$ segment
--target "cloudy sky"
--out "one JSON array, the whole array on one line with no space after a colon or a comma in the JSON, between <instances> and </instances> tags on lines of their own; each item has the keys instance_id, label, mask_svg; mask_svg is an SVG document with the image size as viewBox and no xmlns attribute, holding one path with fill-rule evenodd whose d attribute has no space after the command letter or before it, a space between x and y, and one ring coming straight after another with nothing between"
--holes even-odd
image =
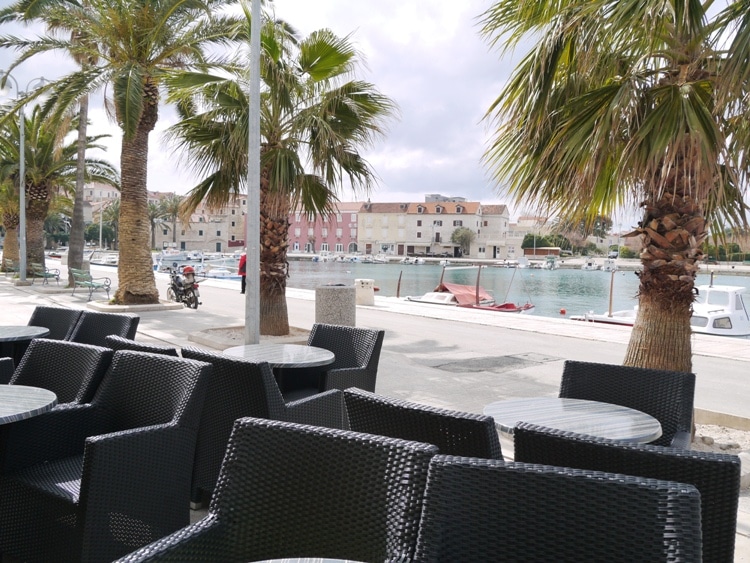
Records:
<instances>
[{"instance_id":1,"label":"cloudy sky","mask_svg":"<svg viewBox=\"0 0 750 563\"><path fill-rule=\"evenodd\" d=\"M482 118L489 105L499 93L513 65L512 61L503 59L480 38L477 18L492 4L489 0L465 0L461 2L438 0L384 0L356 3L349 0L276 0L273 4L277 16L288 21L304 34L327 26L339 35L350 35L366 61L359 77L371 82L398 104L400 116L390 124L387 136L364 154L381 178L371 197L371 201L422 201L426 193L436 193L489 203L509 203L497 191L480 161L490 133ZM175 166L176 157L162 141L160 133L176 120L169 108L162 108L156 131L151 136L149 167L149 190L185 192L195 183L196 178ZM13 72L22 90L36 77L55 78L73 69L72 64L61 54L25 64ZM106 158L115 163L119 162L120 134L101 108L101 94L91 111L92 133L110 133ZM43 33L44 29L6 26L2 32L29 35ZM0 69L6 68L15 55L7 50L0 52ZM342 192L341 200L354 199L350 192ZM0 6L7 5L9 0L0 0Z\"/></svg>"}]
</instances>

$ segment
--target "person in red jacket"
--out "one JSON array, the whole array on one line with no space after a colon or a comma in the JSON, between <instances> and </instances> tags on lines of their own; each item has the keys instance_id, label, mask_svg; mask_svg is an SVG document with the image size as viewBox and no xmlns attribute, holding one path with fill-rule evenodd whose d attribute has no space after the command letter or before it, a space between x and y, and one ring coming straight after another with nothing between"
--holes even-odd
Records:
<instances>
[{"instance_id":1,"label":"person in red jacket","mask_svg":"<svg viewBox=\"0 0 750 563\"><path fill-rule=\"evenodd\" d=\"M246 254L247 253L243 252L240 257L238 269L238 272L241 277L241 294L245 294L246 286Z\"/></svg>"}]
</instances>

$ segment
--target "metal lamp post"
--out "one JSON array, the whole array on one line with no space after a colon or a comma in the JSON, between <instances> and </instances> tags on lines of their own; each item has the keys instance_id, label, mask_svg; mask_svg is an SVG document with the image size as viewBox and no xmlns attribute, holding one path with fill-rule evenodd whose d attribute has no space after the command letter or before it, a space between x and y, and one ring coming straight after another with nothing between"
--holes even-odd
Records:
<instances>
[{"instance_id":1,"label":"metal lamp post","mask_svg":"<svg viewBox=\"0 0 750 563\"><path fill-rule=\"evenodd\" d=\"M22 103L19 108L19 209L20 213L19 230L19 278L21 283L26 282L27 263L26 244L26 205L25 182L25 103ZM3 85L9 78L14 83L18 97L22 98L31 87L34 82L39 82L43 85L46 80L42 77L33 79L27 84L26 91L21 91L17 80L8 72L3 73L0 71Z\"/></svg>"}]
</instances>

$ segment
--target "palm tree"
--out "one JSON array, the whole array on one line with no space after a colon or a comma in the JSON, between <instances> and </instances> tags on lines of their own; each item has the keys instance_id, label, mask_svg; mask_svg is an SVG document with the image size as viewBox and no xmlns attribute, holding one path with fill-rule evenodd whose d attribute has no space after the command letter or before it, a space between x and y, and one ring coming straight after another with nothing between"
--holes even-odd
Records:
<instances>
[{"instance_id":1,"label":"palm tree","mask_svg":"<svg viewBox=\"0 0 750 563\"><path fill-rule=\"evenodd\" d=\"M73 191L77 168L77 142L65 143L65 134L77 129L77 119L61 120L45 116L39 106L34 106L29 116L23 116L25 127L25 148L24 146L26 206L27 263L44 263L44 223L48 215L50 203L58 193ZM0 140L0 179L10 179L18 186L19 162L20 129L17 120L5 120L5 133ZM118 171L107 162L97 159L89 158L85 160L87 179L109 185L118 185ZM96 143L102 136L87 138L87 147L92 148L104 148Z\"/></svg>"},{"instance_id":2,"label":"palm tree","mask_svg":"<svg viewBox=\"0 0 750 563\"><path fill-rule=\"evenodd\" d=\"M155 284L150 250L147 214L147 164L149 135L158 120L159 88L167 76L207 63L204 48L227 44L236 34L236 18L214 14L221 8L233 4L235 0L170 0L162 2L144 2L140 0L91 0L84 6L72 1L49 2L47 19L56 20L58 29L70 30L71 37L67 39L49 37L33 40L18 38L2 38L0 45L21 50L16 65L40 53L62 49L81 59L100 60L58 80L51 88L58 115L85 95L107 85L111 90L110 107L123 133L121 156L121 229L123 234L120 238L121 259L118 268L119 285L113 301L121 304L158 303L158 291Z\"/></svg>"},{"instance_id":3,"label":"palm tree","mask_svg":"<svg viewBox=\"0 0 750 563\"><path fill-rule=\"evenodd\" d=\"M3 254L3 263L2 267L4 271L4 259L12 259L14 263L18 263L19 259L18 229L20 222L20 218L19 201L17 193L12 181L8 180L0 180L0 221L5 231Z\"/></svg>"},{"instance_id":4,"label":"palm tree","mask_svg":"<svg viewBox=\"0 0 750 563\"><path fill-rule=\"evenodd\" d=\"M69 237L68 264L70 268L81 269L83 265L84 235L85 231L84 213L85 163L85 153L87 145L87 136L89 97L89 93L85 93L78 99L78 138L77 169L72 219ZM48 9L53 5L60 5L59 0L20 0L0 12L0 22L18 21L25 22L40 20L44 22L50 30L54 31L62 28L60 21L54 17L56 11ZM90 45L85 53L79 52L72 54L75 61L82 69L95 65L99 61L95 45ZM80 30L71 33L70 39L73 44L90 42L89 35L82 35ZM73 272L69 269L69 285L73 284ZM85 8L88 3L84 0L81 6Z\"/></svg>"},{"instance_id":5,"label":"palm tree","mask_svg":"<svg viewBox=\"0 0 750 563\"><path fill-rule=\"evenodd\" d=\"M740 92L729 97L720 105L719 91L732 92L725 81L734 80L722 67L723 54L714 47L724 28L709 20L703 3L677 0L576 0L523 2L499 0L482 15L483 33L491 43L512 50L522 39L533 38L533 44L486 115L497 128L485 157L499 185L505 183L517 201L542 206L549 212L576 221L586 217L590 225L598 215L610 216L622 205L643 210L641 221L629 236L639 236L642 245L638 314L624 361L625 365L691 371L690 321L694 282L702 255L701 247L711 223L745 223L745 209L739 186L746 184L748 162L743 156L746 106Z\"/></svg>"},{"instance_id":6,"label":"palm tree","mask_svg":"<svg viewBox=\"0 0 750 563\"><path fill-rule=\"evenodd\" d=\"M175 194L172 194L162 200L160 204L161 204L165 218L171 222L172 238L172 242L176 244L176 239L177 221L180 216L182 203L184 198Z\"/></svg>"},{"instance_id":7,"label":"palm tree","mask_svg":"<svg viewBox=\"0 0 750 563\"><path fill-rule=\"evenodd\" d=\"M102 211L103 215L103 223L107 225L111 229L114 234L112 241L112 249L119 249L120 238L119 234L120 230L120 208L121 210L120 199L115 199L106 205Z\"/></svg>"},{"instance_id":8,"label":"palm tree","mask_svg":"<svg viewBox=\"0 0 750 563\"><path fill-rule=\"evenodd\" d=\"M292 207L319 214L329 212L337 191L346 180L357 190L368 191L375 181L375 173L358 152L383 132L384 121L394 112L395 105L371 84L352 78L359 58L349 39L337 37L328 30L320 30L302 39L285 23L266 20L262 26L261 47L261 82L260 289L260 335L287 335L289 331L285 294L288 271L288 214ZM184 152L186 163L205 179L188 194L183 210L189 216L203 200L210 207L221 207L246 188L248 137L248 104L241 71L248 65L238 64L236 76L184 75L171 83L173 99L178 100L183 120L170 129L171 138Z\"/></svg>"},{"instance_id":9,"label":"palm tree","mask_svg":"<svg viewBox=\"0 0 750 563\"><path fill-rule=\"evenodd\" d=\"M155 249L155 237L156 229L166 223L167 215L161 202L158 203L150 202L148 204L148 214L151 236L151 250Z\"/></svg>"}]
</instances>

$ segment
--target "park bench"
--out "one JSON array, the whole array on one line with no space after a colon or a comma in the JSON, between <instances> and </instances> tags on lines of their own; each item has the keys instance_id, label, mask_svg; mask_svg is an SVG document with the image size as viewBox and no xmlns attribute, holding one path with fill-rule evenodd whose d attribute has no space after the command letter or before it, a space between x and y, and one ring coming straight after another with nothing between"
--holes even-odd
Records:
<instances>
[{"instance_id":1,"label":"park bench","mask_svg":"<svg viewBox=\"0 0 750 563\"><path fill-rule=\"evenodd\" d=\"M3 268L5 272L5 276L8 277L9 274L14 276L18 273L19 269L18 265L11 259L7 258L3 260Z\"/></svg>"},{"instance_id":2,"label":"park bench","mask_svg":"<svg viewBox=\"0 0 750 563\"><path fill-rule=\"evenodd\" d=\"M59 286L60 269L51 269L46 267L40 263L30 263L29 265L32 278L32 285L36 279L41 277L43 285L48 284L48 279L55 279Z\"/></svg>"},{"instance_id":3,"label":"park bench","mask_svg":"<svg viewBox=\"0 0 750 563\"><path fill-rule=\"evenodd\" d=\"M105 290L107 294L107 299L109 299L109 294L111 283L110 277L101 277L93 278L89 271L72 268L69 268L74 280L73 296L78 287L82 287L88 289L89 293L88 298L90 302L94 291L101 289Z\"/></svg>"}]
</instances>

